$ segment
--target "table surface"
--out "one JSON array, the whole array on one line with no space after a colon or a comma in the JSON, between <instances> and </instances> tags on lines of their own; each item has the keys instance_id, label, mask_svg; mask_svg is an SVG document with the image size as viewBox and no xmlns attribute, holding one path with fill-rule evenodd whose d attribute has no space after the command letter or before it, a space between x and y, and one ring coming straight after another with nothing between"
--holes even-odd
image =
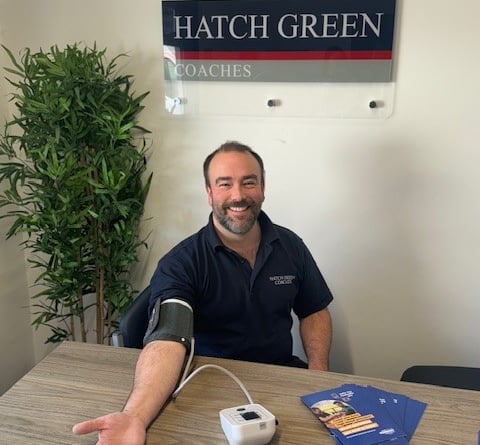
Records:
<instances>
[{"instance_id":1,"label":"table surface","mask_svg":"<svg viewBox=\"0 0 480 445\"><path fill-rule=\"evenodd\" d=\"M40 445L45 444L96 444L96 435L74 436L71 432L72 425L77 422L118 410L122 407L130 391L138 350L72 342L65 342L60 345L0 398L0 444ZM194 363L196 367L207 363L219 365L234 373L246 387L254 401L263 405L277 417L279 424L271 444L334 444L326 430L300 400L301 395L332 388L345 383L369 384L388 391L399 393L424 401L429 405L412 440L411 445L477 445L477 435L480 428L480 392L393 381L342 374L202 357L196 357ZM148 431L147 445L197 444L228 444L220 426L218 412L222 409L247 404L246 397L234 380L216 369L205 369L194 377L184 388L176 400L169 402Z\"/></svg>"}]
</instances>

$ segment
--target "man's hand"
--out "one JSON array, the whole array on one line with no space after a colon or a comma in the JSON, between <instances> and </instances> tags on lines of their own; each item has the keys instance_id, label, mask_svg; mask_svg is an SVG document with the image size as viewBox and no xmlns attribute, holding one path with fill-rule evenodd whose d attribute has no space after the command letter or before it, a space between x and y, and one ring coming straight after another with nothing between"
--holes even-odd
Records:
<instances>
[{"instance_id":1,"label":"man's hand","mask_svg":"<svg viewBox=\"0 0 480 445\"><path fill-rule=\"evenodd\" d=\"M164 405L169 396L174 390L180 374L185 356L185 347L179 342L158 340L147 344L141 351L136 367L133 388L122 412L117 412L76 424L72 428L74 434L85 434L98 432L98 440L95 445L145 445L146 432L149 425Z\"/></svg>"},{"instance_id":2,"label":"man's hand","mask_svg":"<svg viewBox=\"0 0 480 445\"><path fill-rule=\"evenodd\" d=\"M97 445L144 445L146 438L146 427L140 418L126 414L127 413L117 412L91 420L84 421L73 426L72 430L74 434L86 434L94 432L98 432L98 438Z\"/></svg>"}]
</instances>

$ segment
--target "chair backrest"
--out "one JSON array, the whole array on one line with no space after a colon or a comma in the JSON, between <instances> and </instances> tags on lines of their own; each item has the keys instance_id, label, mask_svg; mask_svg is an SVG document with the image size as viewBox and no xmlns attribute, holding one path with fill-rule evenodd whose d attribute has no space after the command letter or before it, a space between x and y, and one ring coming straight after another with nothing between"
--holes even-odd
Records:
<instances>
[{"instance_id":1,"label":"chair backrest","mask_svg":"<svg viewBox=\"0 0 480 445\"><path fill-rule=\"evenodd\" d=\"M429 384L463 389L480 390L480 368L451 366L433 365L417 365L409 368L404 371L401 377L401 381Z\"/></svg>"},{"instance_id":2,"label":"chair backrest","mask_svg":"<svg viewBox=\"0 0 480 445\"><path fill-rule=\"evenodd\" d=\"M120 319L118 332L119 338L119 345L126 347L139 349L143 348L143 340L148 324L148 310L150 294L150 286L148 286L140 293L121 316Z\"/></svg>"}]
</instances>

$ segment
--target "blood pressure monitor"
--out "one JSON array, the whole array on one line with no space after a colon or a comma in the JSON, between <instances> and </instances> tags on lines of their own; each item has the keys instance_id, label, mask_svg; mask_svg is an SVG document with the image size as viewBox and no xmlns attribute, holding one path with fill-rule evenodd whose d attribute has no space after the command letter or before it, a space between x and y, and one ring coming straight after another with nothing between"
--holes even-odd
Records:
<instances>
[{"instance_id":1,"label":"blood pressure monitor","mask_svg":"<svg viewBox=\"0 0 480 445\"><path fill-rule=\"evenodd\" d=\"M275 416L262 406L258 404L248 404L240 406L224 409L219 412L222 428L230 445L264 445L269 443L275 433L276 427L276 421Z\"/></svg>"}]
</instances>

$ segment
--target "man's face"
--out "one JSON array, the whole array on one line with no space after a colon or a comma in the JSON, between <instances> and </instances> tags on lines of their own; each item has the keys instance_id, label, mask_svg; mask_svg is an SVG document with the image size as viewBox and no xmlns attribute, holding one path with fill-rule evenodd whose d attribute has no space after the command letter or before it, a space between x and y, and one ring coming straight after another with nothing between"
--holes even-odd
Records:
<instances>
[{"instance_id":1,"label":"man's face","mask_svg":"<svg viewBox=\"0 0 480 445\"><path fill-rule=\"evenodd\" d=\"M225 229L234 234L245 234L253 227L261 210L264 199L264 186L261 180L261 169L256 159L249 153L231 151L233 152L220 152L212 159L209 167L208 174L210 185L206 187L208 197L208 201L212 208L214 219Z\"/></svg>"}]
</instances>

